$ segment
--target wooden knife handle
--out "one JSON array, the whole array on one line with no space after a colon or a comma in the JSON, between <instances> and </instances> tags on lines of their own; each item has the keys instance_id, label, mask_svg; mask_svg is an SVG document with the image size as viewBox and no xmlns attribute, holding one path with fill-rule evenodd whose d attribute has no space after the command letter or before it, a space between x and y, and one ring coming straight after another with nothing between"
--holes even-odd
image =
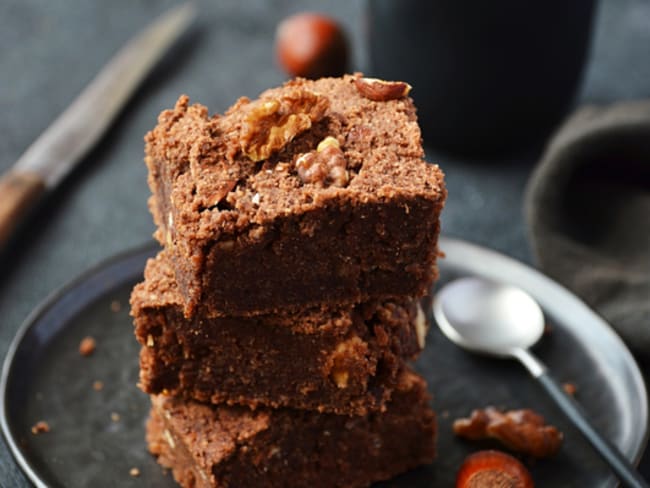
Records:
<instances>
[{"instance_id":1,"label":"wooden knife handle","mask_svg":"<svg viewBox=\"0 0 650 488\"><path fill-rule=\"evenodd\" d=\"M39 199L44 193L46 188L42 177L34 173L20 172L11 169L0 178L0 249L6 243L20 221L25 214Z\"/></svg>"}]
</instances>

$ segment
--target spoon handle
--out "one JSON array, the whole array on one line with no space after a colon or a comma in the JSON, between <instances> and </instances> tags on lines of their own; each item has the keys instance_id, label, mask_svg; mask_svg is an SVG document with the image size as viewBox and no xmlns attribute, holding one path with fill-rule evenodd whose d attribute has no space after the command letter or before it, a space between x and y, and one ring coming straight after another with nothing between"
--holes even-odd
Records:
<instances>
[{"instance_id":1,"label":"spoon handle","mask_svg":"<svg viewBox=\"0 0 650 488\"><path fill-rule=\"evenodd\" d=\"M646 482L632 465L611 442L598 433L594 427L589 423L581 407L575 400L565 393L563 389L549 374L543 363L527 350L519 350L515 355L526 367L534 378L537 379L558 406L569 419L580 431L593 447L610 466L624 486L634 488L645 488L649 486Z\"/></svg>"}]
</instances>

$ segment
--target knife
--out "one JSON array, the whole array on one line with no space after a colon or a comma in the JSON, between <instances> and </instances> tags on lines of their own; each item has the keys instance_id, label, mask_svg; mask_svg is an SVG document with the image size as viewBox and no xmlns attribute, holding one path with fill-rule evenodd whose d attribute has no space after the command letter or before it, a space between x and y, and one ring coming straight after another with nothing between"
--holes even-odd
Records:
<instances>
[{"instance_id":1,"label":"knife","mask_svg":"<svg viewBox=\"0 0 650 488\"><path fill-rule=\"evenodd\" d=\"M6 243L19 222L44 194L56 187L61 181L101 138L134 91L165 53L194 20L196 13L194 5L189 2L169 11L157 19L141 33L129 41L108 63L72 103L44 132L0 179L0 249Z\"/></svg>"}]
</instances>

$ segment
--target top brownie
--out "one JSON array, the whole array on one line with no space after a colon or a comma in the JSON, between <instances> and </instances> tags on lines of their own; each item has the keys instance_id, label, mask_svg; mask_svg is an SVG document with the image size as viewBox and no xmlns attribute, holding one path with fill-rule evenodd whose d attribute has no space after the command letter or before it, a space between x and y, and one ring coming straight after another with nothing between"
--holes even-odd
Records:
<instances>
[{"instance_id":1,"label":"top brownie","mask_svg":"<svg viewBox=\"0 0 650 488\"><path fill-rule=\"evenodd\" d=\"M209 116L205 106L189 104L187 96L181 96L173 110L162 111L157 126L146 137L146 160L152 194L150 205L158 230L155 236L170 250L177 282L186 304L186 314L191 315L198 302L212 314L250 315L311 306L355 303L365 299L423 295L435 277L440 214L446 194L441 169L424 161L415 109L405 83L382 82L354 75L313 81L297 79L263 93L254 101L241 97L223 116Z\"/></svg>"}]
</instances>

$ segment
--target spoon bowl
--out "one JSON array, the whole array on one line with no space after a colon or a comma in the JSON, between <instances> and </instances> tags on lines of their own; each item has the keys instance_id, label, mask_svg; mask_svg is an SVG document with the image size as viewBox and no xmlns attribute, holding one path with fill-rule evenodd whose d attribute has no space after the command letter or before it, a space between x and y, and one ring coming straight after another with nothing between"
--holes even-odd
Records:
<instances>
[{"instance_id":1,"label":"spoon bowl","mask_svg":"<svg viewBox=\"0 0 650 488\"><path fill-rule=\"evenodd\" d=\"M503 357L516 355L516 349L532 347L541 337L544 330L544 319L542 311L533 298L521 289L508 285L478 278L471 277L457 280L444 287L436 296L433 306L434 317L443 333L455 343L474 352Z\"/></svg>"}]
</instances>

